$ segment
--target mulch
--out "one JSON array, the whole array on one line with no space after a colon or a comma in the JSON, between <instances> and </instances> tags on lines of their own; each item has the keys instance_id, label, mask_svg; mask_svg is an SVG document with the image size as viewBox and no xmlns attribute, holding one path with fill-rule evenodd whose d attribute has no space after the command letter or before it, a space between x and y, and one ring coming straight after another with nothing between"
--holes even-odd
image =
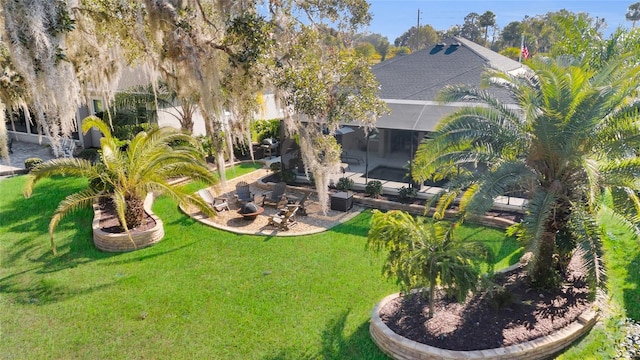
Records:
<instances>
[{"instance_id":1,"label":"mulch","mask_svg":"<svg viewBox=\"0 0 640 360\"><path fill-rule=\"evenodd\" d=\"M390 302L380 310L380 318L391 330L404 337L418 342L443 349L463 351L489 349L512 345L532 340L549 334L571 323L583 312L588 309L591 303L588 299L589 290L586 280L586 272L583 268L581 259L577 255L571 262L565 282L557 289L552 291L543 291L531 289L527 282L526 272L521 268L495 277L494 281L497 286L504 286L503 298L492 298L487 291L470 296L462 303L449 298L441 291L436 293L434 318L428 319L428 298L419 294L412 296L400 297Z\"/></svg>"},{"instance_id":2,"label":"mulch","mask_svg":"<svg viewBox=\"0 0 640 360\"><path fill-rule=\"evenodd\" d=\"M99 201L99 207L101 211L101 216L99 220L99 226L102 231L109 233L123 233L125 232L115 212L115 207L111 201ZM142 225L129 230L132 232L145 231L153 228L157 225L155 221L146 211Z\"/></svg>"}]
</instances>

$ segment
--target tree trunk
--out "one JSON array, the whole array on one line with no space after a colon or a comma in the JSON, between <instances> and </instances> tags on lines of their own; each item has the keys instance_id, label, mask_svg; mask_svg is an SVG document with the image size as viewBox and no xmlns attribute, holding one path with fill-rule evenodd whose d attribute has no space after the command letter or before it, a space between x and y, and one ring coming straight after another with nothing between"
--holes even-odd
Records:
<instances>
[{"instance_id":1,"label":"tree trunk","mask_svg":"<svg viewBox=\"0 0 640 360\"><path fill-rule=\"evenodd\" d=\"M180 122L181 124L181 129L187 133L189 134L193 134L193 129L194 125L192 117L192 113L185 111Z\"/></svg>"},{"instance_id":2,"label":"tree trunk","mask_svg":"<svg viewBox=\"0 0 640 360\"><path fill-rule=\"evenodd\" d=\"M557 276L553 262L553 258L555 251L555 247L556 233L547 229L542 235L539 245L538 252L535 256L530 273L530 278L532 283L535 287L548 289L554 287L557 283Z\"/></svg>"},{"instance_id":3,"label":"tree trunk","mask_svg":"<svg viewBox=\"0 0 640 360\"><path fill-rule=\"evenodd\" d=\"M434 315L435 308L434 304L435 300L435 287L436 289L435 281L433 281L432 283L431 281L429 292L430 290L429 297L429 319L431 319Z\"/></svg>"},{"instance_id":4,"label":"tree trunk","mask_svg":"<svg viewBox=\"0 0 640 360\"><path fill-rule=\"evenodd\" d=\"M144 207L144 200L136 196L132 195L126 195L125 198L126 205L125 214L125 220L129 229L132 229L141 225L144 219L145 212Z\"/></svg>"}]
</instances>

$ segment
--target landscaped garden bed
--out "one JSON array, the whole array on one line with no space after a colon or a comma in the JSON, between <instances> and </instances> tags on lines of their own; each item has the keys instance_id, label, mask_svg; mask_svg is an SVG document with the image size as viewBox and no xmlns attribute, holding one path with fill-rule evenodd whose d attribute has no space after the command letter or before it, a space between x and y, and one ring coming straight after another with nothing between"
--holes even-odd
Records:
<instances>
[{"instance_id":1,"label":"landscaped garden bed","mask_svg":"<svg viewBox=\"0 0 640 360\"><path fill-rule=\"evenodd\" d=\"M575 257L571 264L567 281L562 287L552 291L532 291L526 281L526 274L521 266L503 273L496 274L493 287L469 297L462 303L448 297L441 289L437 293L435 306L437 310L432 318L428 318L428 301L421 292L403 296L399 294L385 298L372 312L371 334L379 347L396 359L413 358L431 358L454 359L470 357L493 359L543 359L562 350L588 331L595 323L598 315L593 311L581 259Z\"/></svg>"},{"instance_id":2,"label":"landscaped garden bed","mask_svg":"<svg viewBox=\"0 0 640 360\"><path fill-rule=\"evenodd\" d=\"M148 194L145 203L145 210L144 219L141 225L129 230L129 232L125 231L115 213L115 208L112 202L104 199L95 203L94 206L93 237L94 243L99 250L110 252L123 252L141 249L155 244L161 240L164 236L164 226L162 220L155 215L151 210L151 205L153 201L153 194Z\"/></svg>"}]
</instances>

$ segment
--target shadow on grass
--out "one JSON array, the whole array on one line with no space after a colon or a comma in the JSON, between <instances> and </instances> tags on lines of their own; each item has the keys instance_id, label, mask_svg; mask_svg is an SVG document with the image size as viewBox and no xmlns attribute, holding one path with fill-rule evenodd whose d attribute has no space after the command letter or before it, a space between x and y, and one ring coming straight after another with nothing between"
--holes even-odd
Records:
<instances>
[{"instance_id":1,"label":"shadow on grass","mask_svg":"<svg viewBox=\"0 0 640 360\"><path fill-rule=\"evenodd\" d=\"M73 288L67 284L63 284L58 281L42 278L32 283L23 284L17 277L10 280L5 279L0 280L0 293L10 295L15 302L19 304L40 306L50 304L97 291L99 291L112 286L114 284L104 284L87 288Z\"/></svg>"},{"instance_id":2,"label":"shadow on grass","mask_svg":"<svg viewBox=\"0 0 640 360\"><path fill-rule=\"evenodd\" d=\"M135 257L129 258L125 260L120 260L110 261L107 263L100 264L105 266L118 265L134 263L138 263L146 260L153 259L176 252L188 247L192 246L195 242L190 242L180 246L170 249L163 251L157 251L152 253L148 253L144 255L140 255ZM152 250L158 249L157 247Z\"/></svg>"},{"instance_id":3,"label":"shadow on grass","mask_svg":"<svg viewBox=\"0 0 640 360\"><path fill-rule=\"evenodd\" d=\"M352 335L348 336L344 334L345 326L350 310L346 310L327 321L321 335L321 349L317 353L312 351L292 348L284 349L276 353L262 358L265 360L291 360L348 359L358 360L363 359L389 359L377 347L370 337L369 332L369 325L368 321L363 323L356 329Z\"/></svg>"},{"instance_id":4,"label":"shadow on grass","mask_svg":"<svg viewBox=\"0 0 640 360\"><path fill-rule=\"evenodd\" d=\"M75 193L86 187L86 180L78 178L65 178L45 179L35 190L31 198L27 199L14 191L23 188L25 181L23 177L3 184L13 188L14 193L10 195L12 199L4 202L0 214L4 223L0 224L7 249L3 253L3 262L5 266L12 267L23 261L39 264L38 273L46 273L74 267L87 262L111 256L111 254L102 253L96 250L92 241L91 224L93 217L91 209L80 209L67 215L59 224L54 235L54 240L58 248L59 256L54 257L50 249L49 228L49 223L59 202L70 194Z\"/></svg>"}]
</instances>

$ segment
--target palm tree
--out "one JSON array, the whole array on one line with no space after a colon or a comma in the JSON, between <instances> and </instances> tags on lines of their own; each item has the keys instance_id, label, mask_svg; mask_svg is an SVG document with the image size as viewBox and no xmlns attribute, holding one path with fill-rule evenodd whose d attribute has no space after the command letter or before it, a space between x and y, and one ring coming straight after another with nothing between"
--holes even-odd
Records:
<instances>
[{"instance_id":1,"label":"palm tree","mask_svg":"<svg viewBox=\"0 0 640 360\"><path fill-rule=\"evenodd\" d=\"M517 107L506 105L486 91L460 86L448 86L439 95L440 100L447 102L471 100L480 102L484 105L461 108L440 121L432 140L423 141L416 154L413 177L420 182L432 177L451 179L434 201L440 215L454 200L459 199L461 212L481 214L490 209L496 197L518 192L527 194L526 214L518 233L523 239L530 240L535 257L529 275L533 285L550 288L556 284L573 251L578 245L587 247L587 254L593 255L598 249L602 235L597 229L598 211L610 211L633 230L632 221L640 206L637 177L640 173L640 161L636 155L640 145L637 113L640 103L637 91L638 67L626 67L623 59L606 65L597 72L562 59L554 60L535 59L527 64L533 71L522 75L514 75L494 70L484 73L483 84L508 90L517 103ZM603 194L612 194L613 206L602 203ZM599 267L596 257L591 259L597 281Z\"/></svg>"},{"instance_id":2,"label":"palm tree","mask_svg":"<svg viewBox=\"0 0 640 360\"><path fill-rule=\"evenodd\" d=\"M632 27L635 28L636 24L637 21L640 20L640 2L637 2L632 4L628 7L628 11L625 15L627 21L632 21Z\"/></svg>"},{"instance_id":3,"label":"palm tree","mask_svg":"<svg viewBox=\"0 0 640 360\"><path fill-rule=\"evenodd\" d=\"M175 118L180 124L182 131L192 135L194 124L193 117L197 110L198 95L186 96L180 96L164 82L159 82L155 87L151 84L144 86L142 85L133 87L117 94L111 111L118 116L124 119L126 123L137 124L141 122L157 123L159 115L157 111L161 111Z\"/></svg>"},{"instance_id":4,"label":"palm tree","mask_svg":"<svg viewBox=\"0 0 640 360\"><path fill-rule=\"evenodd\" d=\"M486 11L486 12L479 16L478 21L479 26L483 28L484 28L484 46L488 48L487 40L488 42L488 28L491 26L495 26L496 24L495 15L494 13L490 11Z\"/></svg>"},{"instance_id":5,"label":"palm tree","mask_svg":"<svg viewBox=\"0 0 640 360\"><path fill-rule=\"evenodd\" d=\"M400 211L391 211L384 213L377 210L373 210L371 225L368 235L367 246L377 252L388 251L384 271L385 275L390 278L395 277L405 291L418 288L429 287L429 318L434 315L434 305L435 289L438 284L444 287L448 295L455 296L460 302L465 299L469 291L475 289L478 281L479 270L474 265L472 260L477 258L480 253L481 249L476 243L459 241L451 235L454 226L444 222L435 222Z\"/></svg>"},{"instance_id":6,"label":"palm tree","mask_svg":"<svg viewBox=\"0 0 640 360\"><path fill-rule=\"evenodd\" d=\"M190 136L171 128L153 128L147 132L139 132L130 143L126 151L120 148L117 139L113 137L107 124L96 117L92 116L83 120L83 133L95 126L104 136L101 140L100 161L94 164L87 160L76 158L61 158L48 161L35 168L28 176L24 192L26 197L30 197L37 182L44 178L56 175L67 175L87 177L90 184L86 189L68 196L60 202L49 224L52 250L56 254L56 248L53 238L53 233L60 220L68 213L83 207L91 206L94 200L109 199L115 206L118 218L126 231L141 224L144 217L144 199L149 192L161 192L167 194L180 203L187 203L195 205L207 214L212 214L210 208L199 198L186 193L179 187L168 183L169 179L184 176L210 184L216 183L217 179L208 169L198 148L196 140Z\"/></svg>"}]
</instances>

